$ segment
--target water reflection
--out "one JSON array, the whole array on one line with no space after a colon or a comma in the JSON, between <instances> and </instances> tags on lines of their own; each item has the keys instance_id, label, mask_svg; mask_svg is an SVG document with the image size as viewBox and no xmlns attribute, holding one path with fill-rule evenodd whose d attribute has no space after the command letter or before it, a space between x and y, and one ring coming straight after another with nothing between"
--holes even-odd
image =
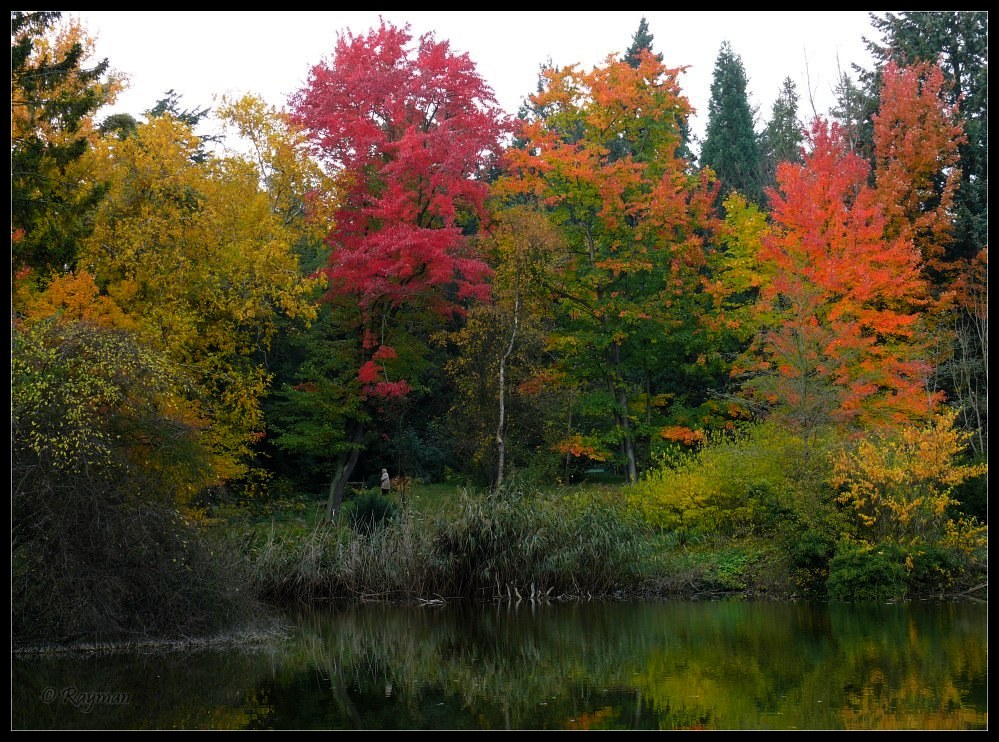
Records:
<instances>
[{"instance_id":1,"label":"water reflection","mask_svg":"<svg viewBox=\"0 0 999 742\"><path fill-rule=\"evenodd\" d=\"M165 655L127 655L13 660L12 728L407 729L987 729L987 605L968 603L855 605L731 602L594 603L508 606L461 604L421 608L372 604L339 606L295 613L293 634L285 641L249 649ZM94 700L88 710L80 700Z\"/></svg>"}]
</instances>

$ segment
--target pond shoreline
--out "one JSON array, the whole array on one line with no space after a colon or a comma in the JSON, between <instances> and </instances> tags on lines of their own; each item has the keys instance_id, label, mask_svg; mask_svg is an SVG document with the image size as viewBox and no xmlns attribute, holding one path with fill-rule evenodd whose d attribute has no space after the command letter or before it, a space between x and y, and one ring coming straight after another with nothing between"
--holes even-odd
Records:
<instances>
[{"instance_id":1,"label":"pond shoreline","mask_svg":"<svg viewBox=\"0 0 999 742\"><path fill-rule=\"evenodd\" d=\"M21 658L62 655L109 655L122 653L129 654L141 653L146 654L168 653L230 647L249 647L287 638L291 625L283 618L275 617L270 625L243 631L226 632L202 637L162 638L146 638L139 640L127 640L107 642L84 642L68 644L55 643L20 647L12 647L12 656Z\"/></svg>"}]
</instances>

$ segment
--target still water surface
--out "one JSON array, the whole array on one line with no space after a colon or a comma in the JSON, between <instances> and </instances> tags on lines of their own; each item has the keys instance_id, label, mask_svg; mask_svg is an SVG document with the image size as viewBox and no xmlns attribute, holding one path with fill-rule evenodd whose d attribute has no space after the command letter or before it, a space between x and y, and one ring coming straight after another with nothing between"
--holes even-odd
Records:
<instances>
[{"instance_id":1,"label":"still water surface","mask_svg":"<svg viewBox=\"0 0 999 742\"><path fill-rule=\"evenodd\" d=\"M635 603L463 604L418 607L375 604L337 606L294 613L288 638L249 648L185 652L12 659L12 729L637 729L768 730L804 729L987 730L987 604L964 602L859 605L725 601L668 601Z\"/></svg>"}]
</instances>

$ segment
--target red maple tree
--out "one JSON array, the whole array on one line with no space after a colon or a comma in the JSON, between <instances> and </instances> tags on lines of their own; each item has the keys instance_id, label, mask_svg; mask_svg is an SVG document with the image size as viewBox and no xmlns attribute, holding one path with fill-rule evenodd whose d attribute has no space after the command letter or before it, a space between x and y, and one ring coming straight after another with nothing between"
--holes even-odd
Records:
<instances>
[{"instance_id":1,"label":"red maple tree","mask_svg":"<svg viewBox=\"0 0 999 742\"><path fill-rule=\"evenodd\" d=\"M426 33L414 42L409 25L399 28L384 22L364 35L340 34L331 60L313 67L306 85L291 98L291 118L308 133L316 154L341 183L341 207L327 242L331 251L324 272L330 284L324 300L343 306L343 328L350 327L356 344L355 365L362 395L370 401L368 414L376 414L381 403L405 397L412 391L425 354L428 317L442 321L462 312L469 301L487 299L490 270L468 237L484 217L488 171L498 157L507 119L467 54L453 52L448 42Z\"/></svg>"},{"instance_id":2,"label":"red maple tree","mask_svg":"<svg viewBox=\"0 0 999 742\"><path fill-rule=\"evenodd\" d=\"M325 272L330 278L330 296L351 295L376 319L375 309L380 303L388 310L421 302L444 316L460 310L460 300L488 297L488 266L471 248L464 232L482 215L488 187L483 177L500 148L504 117L468 55L452 53L449 43L426 33L412 49L409 27L397 28L382 20L379 27L362 36L340 35L332 62L314 66L307 85L292 98L293 119L308 131L322 160L343 177L343 204L328 242L332 250ZM364 346L375 347L370 336Z\"/></svg>"}]
</instances>

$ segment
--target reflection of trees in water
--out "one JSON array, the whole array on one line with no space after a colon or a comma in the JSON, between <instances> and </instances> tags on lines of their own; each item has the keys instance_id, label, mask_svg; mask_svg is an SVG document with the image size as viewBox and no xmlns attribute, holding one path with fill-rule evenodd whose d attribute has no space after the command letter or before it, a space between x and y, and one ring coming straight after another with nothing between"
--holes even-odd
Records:
<instances>
[{"instance_id":1,"label":"reflection of trees in water","mask_svg":"<svg viewBox=\"0 0 999 742\"><path fill-rule=\"evenodd\" d=\"M93 690L131 690L134 701L128 708L94 710L93 728L327 728L433 729L656 728L670 729L859 728L971 728L987 726L987 607L967 604L853 605L681 601L638 603L560 603L531 606L455 604L431 607L355 604L302 612L288 641L256 652L202 653L188 656L15 662L15 712L25 696L51 683L54 670ZM34 703L50 716L32 723L36 727L71 727L76 710Z\"/></svg>"},{"instance_id":2,"label":"reflection of trees in water","mask_svg":"<svg viewBox=\"0 0 999 742\"><path fill-rule=\"evenodd\" d=\"M918 606L832 606L808 604L719 602L605 603L505 606L485 610L472 606L417 609L394 606L353 606L329 615L303 615L299 630L310 639L312 663L319 665L325 657L339 657L358 690L389 682L418 720L429 688L461 700L462 708L488 726L539 727L576 719L603 708L603 688L617 691L620 706L609 725L627 726L755 728L768 719L775 727L840 728L850 721L839 709L851 709L849 688L867 688L877 679L864 665L883 665L890 681L861 692L869 698L879 694L901 710L926 711L927 705L908 692L924 678L942 693L965 692L987 676L983 648L984 612L961 604L921 611ZM538 702L547 703L546 725L538 722ZM938 708L947 709L947 699L941 696ZM963 727L967 719L954 717L955 724ZM988 709L981 698L977 708Z\"/></svg>"},{"instance_id":3,"label":"reflection of trees in water","mask_svg":"<svg viewBox=\"0 0 999 742\"><path fill-rule=\"evenodd\" d=\"M987 633L985 608L962 603L932 604L913 603L907 605L831 606L830 615L838 637L842 637L840 650L833 666L842 680L845 695L842 700L844 727L852 729L987 729Z\"/></svg>"}]
</instances>

